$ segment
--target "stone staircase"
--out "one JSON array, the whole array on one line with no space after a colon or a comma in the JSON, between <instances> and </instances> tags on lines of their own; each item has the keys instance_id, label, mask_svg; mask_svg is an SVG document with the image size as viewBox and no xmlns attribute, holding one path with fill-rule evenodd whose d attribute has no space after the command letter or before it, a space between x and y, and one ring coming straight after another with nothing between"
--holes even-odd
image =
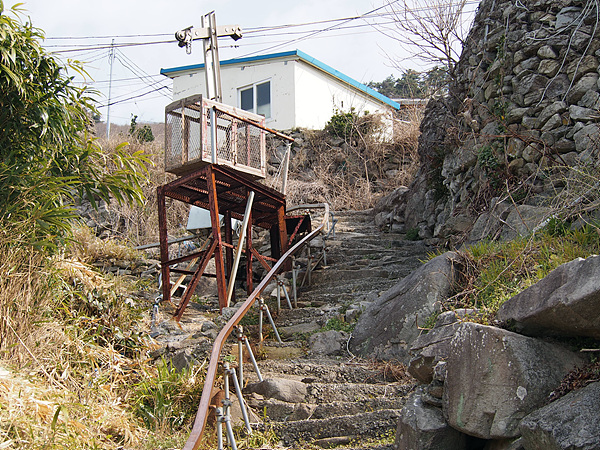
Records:
<instances>
[{"instance_id":1,"label":"stone staircase","mask_svg":"<svg viewBox=\"0 0 600 450\"><path fill-rule=\"evenodd\" d=\"M283 445L289 448L316 448L388 449L407 395L414 386L414 382L401 365L365 360L352 355L347 349L347 341L352 338L350 333L333 329L323 333L323 327L329 328L332 322L345 329L379 294L392 286L420 265L428 250L424 243L403 240L404 235L380 232L375 226L368 212L338 212L336 216L335 236L327 240L327 266L312 273L312 285L298 288L298 309L283 308L276 316L276 322L284 343L265 342L260 351L267 359L258 362L264 382L259 383L250 363L245 364L246 382L245 394L249 405L264 422L263 427L268 427L280 437ZM330 344L339 344L324 352L312 344L319 334ZM323 243L313 241L314 255ZM300 265L307 263L301 259Z\"/></svg>"}]
</instances>

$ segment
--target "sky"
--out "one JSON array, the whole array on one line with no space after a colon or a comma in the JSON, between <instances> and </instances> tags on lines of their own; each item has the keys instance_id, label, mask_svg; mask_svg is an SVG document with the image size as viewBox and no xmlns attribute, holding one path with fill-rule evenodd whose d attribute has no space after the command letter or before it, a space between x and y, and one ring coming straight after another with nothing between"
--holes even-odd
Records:
<instances>
[{"instance_id":1,"label":"sky","mask_svg":"<svg viewBox=\"0 0 600 450\"><path fill-rule=\"evenodd\" d=\"M400 76L404 69L426 70L422 63L415 61L398 61L409 56L396 42L378 31L370 22L390 20L380 17L333 21L362 15L374 11L371 15L385 12L383 0L269 0L259 1L237 0L103 0L99 2L87 0L21 0L25 11L34 26L43 30L46 36L43 45L63 61L73 59L81 61L89 75L87 83L99 91L98 100L100 113L104 122L109 114L111 123L129 124L133 114L139 123L164 121L164 109L171 99L171 80L159 74L161 69L203 63L202 42L193 41L191 55L177 45L174 38L175 31L192 26L200 29L201 16L215 10L217 25L240 25L244 37L237 41L227 38L219 39L220 60L299 49L359 82L381 81L390 75ZM113 38L115 46L111 78L110 49ZM304 23L310 25L272 29L284 25ZM5 10L17 2L5 0ZM108 108L109 85L111 104ZM83 82L80 76L74 81Z\"/></svg>"}]
</instances>

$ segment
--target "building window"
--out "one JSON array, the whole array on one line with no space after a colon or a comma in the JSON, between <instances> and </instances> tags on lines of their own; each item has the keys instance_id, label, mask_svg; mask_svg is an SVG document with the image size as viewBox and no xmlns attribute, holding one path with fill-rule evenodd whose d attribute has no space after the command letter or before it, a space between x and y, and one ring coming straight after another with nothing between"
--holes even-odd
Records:
<instances>
[{"instance_id":1,"label":"building window","mask_svg":"<svg viewBox=\"0 0 600 450\"><path fill-rule=\"evenodd\" d=\"M261 115L267 118L271 118L271 106L270 83L269 81L246 87L239 90L239 102L241 109Z\"/></svg>"}]
</instances>

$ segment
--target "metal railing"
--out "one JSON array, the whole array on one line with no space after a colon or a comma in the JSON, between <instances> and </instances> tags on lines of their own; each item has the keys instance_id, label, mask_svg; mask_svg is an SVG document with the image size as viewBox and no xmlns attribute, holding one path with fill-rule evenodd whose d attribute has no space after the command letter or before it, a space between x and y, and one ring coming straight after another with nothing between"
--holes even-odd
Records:
<instances>
[{"instance_id":1,"label":"metal railing","mask_svg":"<svg viewBox=\"0 0 600 450\"><path fill-rule=\"evenodd\" d=\"M294 210L324 208L323 219L319 226L305 236L285 252L241 306L222 329L217 336L214 342L196 417L189 437L182 450L195 450L199 447L201 438L207 423L209 412L212 391L214 386L221 354L227 339L256 301L269 283L278 273L286 261L301 250L304 246L321 233L328 232L329 218L329 204L319 204L301 205L291 208L288 213ZM228 437L230 434L230 424L223 417L222 409L219 407L217 412L218 422L225 421L228 429ZM219 441L220 448L222 448L222 439L220 436ZM235 449L235 443L230 441L231 446ZM239 364L243 362L240 357Z\"/></svg>"}]
</instances>

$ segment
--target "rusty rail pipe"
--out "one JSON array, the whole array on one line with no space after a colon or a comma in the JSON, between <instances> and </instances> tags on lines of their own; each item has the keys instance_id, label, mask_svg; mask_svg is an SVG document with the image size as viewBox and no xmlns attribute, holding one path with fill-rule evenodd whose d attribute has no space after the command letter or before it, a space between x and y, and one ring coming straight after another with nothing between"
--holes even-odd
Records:
<instances>
[{"instance_id":1,"label":"rusty rail pipe","mask_svg":"<svg viewBox=\"0 0 600 450\"><path fill-rule=\"evenodd\" d=\"M218 363L224 345L227 338L245 315L271 280L277 273L284 262L298 251L308 242L324 229L328 222L329 214L329 205L325 203L321 204L300 205L290 209L289 211L300 209L309 209L320 207L324 208L325 212L322 223L315 229L292 247L278 260L256 288L243 304L227 323L219 333L215 340L212 350L202 393L196 417L190 435L182 450L197 450L200 444L200 439L205 428L208 416L212 390L215 382Z\"/></svg>"}]
</instances>

